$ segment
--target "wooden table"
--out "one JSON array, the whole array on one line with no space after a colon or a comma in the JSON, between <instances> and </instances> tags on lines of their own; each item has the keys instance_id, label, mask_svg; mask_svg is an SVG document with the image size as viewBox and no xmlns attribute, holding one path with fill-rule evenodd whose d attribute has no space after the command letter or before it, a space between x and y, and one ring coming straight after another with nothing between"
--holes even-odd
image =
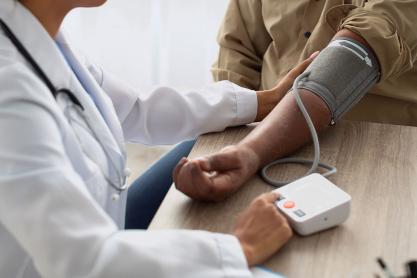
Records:
<instances>
[{"instance_id":1,"label":"wooden table","mask_svg":"<svg viewBox=\"0 0 417 278\"><path fill-rule=\"evenodd\" d=\"M329 179L352 196L352 209L350 218L342 226L307 237L295 237L264 265L291 278L303 277L374 277L374 273L381 273L376 263L376 257L383 257L396 274L404 274L403 263L412 258L417 259L417 128L358 122L343 122L330 129L321 136L322 161L334 165L338 168L338 173ZM198 229L225 233L230 232L237 215L258 195L272 189L256 175L236 194L222 203L216 204L199 203L191 200L172 187L151 224L151 229ZM204 135L199 138L190 155L193 158L215 152L223 147L238 142L254 127L249 126L229 129L222 133ZM288 179L301 174L304 169L300 166L288 165L274 168L271 173L278 179ZM312 157L312 145L301 149L298 155L305 157Z\"/></svg>"}]
</instances>

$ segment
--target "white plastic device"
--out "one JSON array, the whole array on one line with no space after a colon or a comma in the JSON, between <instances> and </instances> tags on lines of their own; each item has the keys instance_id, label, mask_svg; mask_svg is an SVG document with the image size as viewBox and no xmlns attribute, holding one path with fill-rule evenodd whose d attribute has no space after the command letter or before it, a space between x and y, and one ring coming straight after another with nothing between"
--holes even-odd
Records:
<instances>
[{"instance_id":1,"label":"white plastic device","mask_svg":"<svg viewBox=\"0 0 417 278\"><path fill-rule=\"evenodd\" d=\"M275 190L280 196L276 204L278 208L287 218L293 229L299 234L305 236L339 225L346 221L350 213L351 196L342 190L320 174L311 174Z\"/></svg>"}]
</instances>

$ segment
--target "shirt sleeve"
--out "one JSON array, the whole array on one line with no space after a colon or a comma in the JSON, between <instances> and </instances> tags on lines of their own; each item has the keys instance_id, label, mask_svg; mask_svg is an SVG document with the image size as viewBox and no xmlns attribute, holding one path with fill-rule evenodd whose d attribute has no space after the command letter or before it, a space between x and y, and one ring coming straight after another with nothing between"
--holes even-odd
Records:
<instances>
[{"instance_id":1,"label":"shirt sleeve","mask_svg":"<svg viewBox=\"0 0 417 278\"><path fill-rule=\"evenodd\" d=\"M113 221L94 200L87 190L83 181L73 168L66 154L63 142L65 135L59 122L60 113L52 97L42 83L30 74L22 74L20 70L10 68L1 70L0 81L2 89L0 97L0 157L0 227L6 229L32 259L36 269L42 277L103 277L186 277L251 277L242 251L235 236L195 231L119 231Z\"/></svg>"},{"instance_id":2,"label":"shirt sleeve","mask_svg":"<svg viewBox=\"0 0 417 278\"><path fill-rule=\"evenodd\" d=\"M142 94L137 90L128 86L109 73L103 71L94 64L88 67L112 101L119 119L121 123L126 141L148 144L174 144L187 139L194 139L198 136L205 133L223 131L226 127L237 126L252 123L255 119L258 105L256 92L239 86L229 81L217 82L197 90L192 90L183 92L169 87L160 87L146 94Z\"/></svg>"},{"instance_id":3,"label":"shirt sleeve","mask_svg":"<svg viewBox=\"0 0 417 278\"><path fill-rule=\"evenodd\" d=\"M272 40L266 29L263 21L262 6L262 1L256 0L230 0L229 5L218 35L218 41L220 48L218 57L212 68L212 73L215 81L225 80L229 80L244 87L256 90L260 89L261 83L261 73L263 61L263 57Z\"/></svg>"},{"instance_id":4,"label":"shirt sleeve","mask_svg":"<svg viewBox=\"0 0 417 278\"><path fill-rule=\"evenodd\" d=\"M374 51L379 61L381 68L381 80L398 77L403 73L413 68L417 62L417 34L416 30L417 4L416 0L405 1L401 0L370 0L362 7L356 8L349 12L340 25L339 30L344 28L348 29L364 38Z\"/></svg>"}]
</instances>

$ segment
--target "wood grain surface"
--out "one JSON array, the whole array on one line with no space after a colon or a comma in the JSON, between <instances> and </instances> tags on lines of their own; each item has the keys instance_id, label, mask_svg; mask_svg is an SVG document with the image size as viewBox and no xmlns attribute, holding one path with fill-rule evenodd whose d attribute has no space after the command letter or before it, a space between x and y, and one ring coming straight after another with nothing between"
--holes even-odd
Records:
<instances>
[{"instance_id":1,"label":"wood grain surface","mask_svg":"<svg viewBox=\"0 0 417 278\"><path fill-rule=\"evenodd\" d=\"M342 122L321 135L321 161L337 166L338 173L328 178L352 196L352 209L350 217L342 226L307 237L295 236L290 242L264 265L291 278L304 277L373 277L377 273L381 273L375 259L381 255L397 274L404 274L403 263L412 258L417 260L417 128L359 122ZM152 223L150 229L198 229L226 233L230 232L237 216L257 195L274 189L263 182L259 177L255 176L236 194L222 203L202 203L191 200L172 187L159 210ZM189 156L193 158L215 152L228 145L239 142L254 126L229 128L224 132L201 136ZM296 165L284 165L271 169L271 175L280 179L291 179L300 175L307 169ZM294 155L304 157L312 157L313 151L312 146L306 146Z\"/></svg>"}]
</instances>

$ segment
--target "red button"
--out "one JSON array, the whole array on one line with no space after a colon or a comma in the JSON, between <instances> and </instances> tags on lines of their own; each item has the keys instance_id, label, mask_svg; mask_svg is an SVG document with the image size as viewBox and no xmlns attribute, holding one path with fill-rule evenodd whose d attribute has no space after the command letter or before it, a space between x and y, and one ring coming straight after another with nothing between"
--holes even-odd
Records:
<instances>
[{"instance_id":1,"label":"red button","mask_svg":"<svg viewBox=\"0 0 417 278\"><path fill-rule=\"evenodd\" d=\"M295 207L295 203L292 201L288 201L284 203L284 208L290 209L291 208Z\"/></svg>"}]
</instances>

